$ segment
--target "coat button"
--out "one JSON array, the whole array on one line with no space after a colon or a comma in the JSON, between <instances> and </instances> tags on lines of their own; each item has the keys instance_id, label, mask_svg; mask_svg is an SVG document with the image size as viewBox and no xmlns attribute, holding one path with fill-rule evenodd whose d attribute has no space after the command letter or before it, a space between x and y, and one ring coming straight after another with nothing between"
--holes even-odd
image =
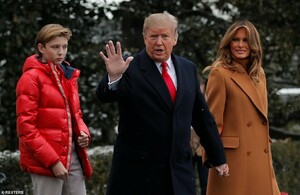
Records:
<instances>
[{"instance_id":1,"label":"coat button","mask_svg":"<svg viewBox=\"0 0 300 195\"><path fill-rule=\"evenodd\" d=\"M249 127L253 124L252 123L250 120L247 124L247 127Z\"/></svg>"},{"instance_id":2,"label":"coat button","mask_svg":"<svg viewBox=\"0 0 300 195\"><path fill-rule=\"evenodd\" d=\"M248 150L247 153L247 155L250 155L251 154L251 150Z\"/></svg>"},{"instance_id":3,"label":"coat button","mask_svg":"<svg viewBox=\"0 0 300 195\"><path fill-rule=\"evenodd\" d=\"M269 151L269 149L267 148L263 150L265 151L263 152L268 153Z\"/></svg>"},{"instance_id":4,"label":"coat button","mask_svg":"<svg viewBox=\"0 0 300 195\"><path fill-rule=\"evenodd\" d=\"M267 122L266 121L262 121L262 125L265 125L263 126L267 125Z\"/></svg>"}]
</instances>

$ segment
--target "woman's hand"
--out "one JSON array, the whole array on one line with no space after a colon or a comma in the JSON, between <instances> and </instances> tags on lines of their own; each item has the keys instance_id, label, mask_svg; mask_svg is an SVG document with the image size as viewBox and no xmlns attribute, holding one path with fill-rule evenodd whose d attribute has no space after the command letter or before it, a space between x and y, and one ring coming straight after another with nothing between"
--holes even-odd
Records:
<instances>
[{"instance_id":1,"label":"woman's hand","mask_svg":"<svg viewBox=\"0 0 300 195\"><path fill-rule=\"evenodd\" d=\"M229 168L227 164L222 164L222 165L214 167L217 172L218 172L219 176L224 176L225 177L229 176Z\"/></svg>"}]
</instances>

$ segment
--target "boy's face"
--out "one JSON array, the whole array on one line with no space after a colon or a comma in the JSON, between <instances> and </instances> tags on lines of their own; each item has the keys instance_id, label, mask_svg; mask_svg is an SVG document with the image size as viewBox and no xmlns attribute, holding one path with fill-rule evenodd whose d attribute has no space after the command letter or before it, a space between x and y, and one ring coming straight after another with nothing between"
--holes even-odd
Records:
<instances>
[{"instance_id":1,"label":"boy's face","mask_svg":"<svg viewBox=\"0 0 300 195\"><path fill-rule=\"evenodd\" d=\"M45 46L44 46L40 43L38 44L38 48L39 50L42 54L42 61L45 62L51 62L57 65L61 64L64 60L67 53L68 47L68 39L64 37L55 37L55 38L45 44Z\"/></svg>"}]
</instances>

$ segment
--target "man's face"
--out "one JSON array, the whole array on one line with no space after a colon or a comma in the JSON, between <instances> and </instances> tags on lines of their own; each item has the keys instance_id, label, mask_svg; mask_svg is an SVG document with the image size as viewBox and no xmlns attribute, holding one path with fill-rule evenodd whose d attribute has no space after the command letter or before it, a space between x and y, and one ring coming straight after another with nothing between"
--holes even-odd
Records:
<instances>
[{"instance_id":1,"label":"man's face","mask_svg":"<svg viewBox=\"0 0 300 195\"><path fill-rule=\"evenodd\" d=\"M146 50L151 59L152 59L157 62L162 62L167 60L170 56L172 52L174 46L176 45L177 41L177 37L175 33L174 32L174 28L170 25L168 26L153 26L147 29L144 35L144 42L146 46Z\"/></svg>"},{"instance_id":2,"label":"man's face","mask_svg":"<svg viewBox=\"0 0 300 195\"><path fill-rule=\"evenodd\" d=\"M51 61L53 63L58 65L62 63L64 60L67 53L68 47L68 42L67 38L63 37L55 37L55 38L45 44L45 46L39 43L38 46L39 51L42 53L42 61L45 62Z\"/></svg>"}]
</instances>

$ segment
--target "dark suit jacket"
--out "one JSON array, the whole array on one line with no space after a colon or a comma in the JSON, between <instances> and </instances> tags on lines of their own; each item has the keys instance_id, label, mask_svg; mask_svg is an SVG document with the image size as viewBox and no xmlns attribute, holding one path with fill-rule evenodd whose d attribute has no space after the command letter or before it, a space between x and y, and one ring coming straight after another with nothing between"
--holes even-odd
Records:
<instances>
[{"instance_id":1,"label":"dark suit jacket","mask_svg":"<svg viewBox=\"0 0 300 195\"><path fill-rule=\"evenodd\" d=\"M118 128L119 132L115 143L113 159L108 187L108 195L166 195L170 194L187 195L196 195L193 167L191 161L192 155L189 143L190 139L191 125L201 139L201 143L206 150L210 163L215 166L226 162L223 145L219 137L217 127L201 92L195 64L188 60L173 54L171 57L175 67L177 78L177 92L175 104L173 104L167 88L161 75L155 64L149 57L144 49L133 60L124 74L118 85L118 89L114 91L108 89L108 79L107 74L101 81L97 89L97 94L100 100L104 102L118 101L120 115Z\"/></svg>"}]
</instances>

